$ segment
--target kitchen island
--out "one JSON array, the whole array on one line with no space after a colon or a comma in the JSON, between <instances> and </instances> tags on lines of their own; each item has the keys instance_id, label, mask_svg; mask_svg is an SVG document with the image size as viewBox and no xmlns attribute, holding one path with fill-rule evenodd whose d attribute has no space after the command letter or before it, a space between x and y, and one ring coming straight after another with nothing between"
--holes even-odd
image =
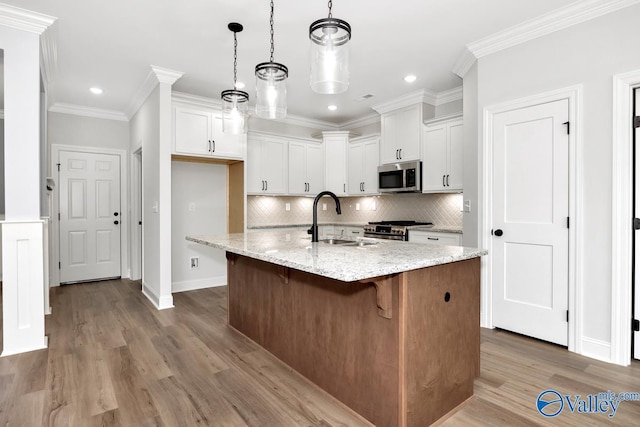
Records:
<instances>
[{"instance_id":1,"label":"kitchen island","mask_svg":"<svg viewBox=\"0 0 640 427\"><path fill-rule=\"evenodd\" d=\"M305 232L273 232L234 234L219 236L187 236L187 240L225 250L228 262L228 324L259 344L292 368L322 388L376 426L426 426L436 421L472 396L474 378L479 375L480 329L479 325L480 291L480 256L487 253L479 249L366 239L346 241L312 243Z\"/></svg>"}]
</instances>

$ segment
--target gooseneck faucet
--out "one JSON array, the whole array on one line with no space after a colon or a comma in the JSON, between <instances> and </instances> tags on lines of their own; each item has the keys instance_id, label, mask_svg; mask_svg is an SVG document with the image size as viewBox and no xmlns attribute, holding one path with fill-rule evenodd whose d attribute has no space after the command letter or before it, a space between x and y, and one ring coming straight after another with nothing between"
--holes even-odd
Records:
<instances>
[{"instance_id":1,"label":"gooseneck faucet","mask_svg":"<svg viewBox=\"0 0 640 427\"><path fill-rule=\"evenodd\" d=\"M319 199L326 195L330 196L334 199L336 206L336 211L339 216L341 213L341 209L340 202L337 196L333 193L329 191L322 191L315 197L313 205L313 223L311 227L308 231L308 234L311 234L312 238L311 239L312 242L318 242L318 232L317 211L317 207Z\"/></svg>"}]
</instances>

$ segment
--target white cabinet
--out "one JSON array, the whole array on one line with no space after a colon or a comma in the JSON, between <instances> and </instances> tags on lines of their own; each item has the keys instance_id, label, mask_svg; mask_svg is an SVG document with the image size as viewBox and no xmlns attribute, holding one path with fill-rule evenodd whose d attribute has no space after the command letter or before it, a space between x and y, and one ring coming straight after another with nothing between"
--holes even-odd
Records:
<instances>
[{"instance_id":1,"label":"white cabinet","mask_svg":"<svg viewBox=\"0 0 640 427\"><path fill-rule=\"evenodd\" d=\"M379 164L379 136L371 136L353 141L349 143L348 154L348 191L350 195L369 195L378 193L378 177L377 168Z\"/></svg>"},{"instance_id":2,"label":"white cabinet","mask_svg":"<svg viewBox=\"0 0 640 427\"><path fill-rule=\"evenodd\" d=\"M423 108L422 104L417 104L408 107L382 114L381 119L381 124L382 138L380 148L380 158L381 164L393 163L402 161L419 160L420 155L422 132Z\"/></svg>"},{"instance_id":3,"label":"white cabinet","mask_svg":"<svg viewBox=\"0 0 640 427\"><path fill-rule=\"evenodd\" d=\"M324 166L322 146L320 144L312 142L306 142L290 141L289 144L288 181L289 185L289 194L316 194L324 190Z\"/></svg>"},{"instance_id":4,"label":"white cabinet","mask_svg":"<svg viewBox=\"0 0 640 427\"><path fill-rule=\"evenodd\" d=\"M220 112L181 106L175 106L174 111L174 142L173 153L183 155L222 158L243 159L245 135L234 135L222 133L222 116Z\"/></svg>"},{"instance_id":5,"label":"white cabinet","mask_svg":"<svg viewBox=\"0 0 640 427\"><path fill-rule=\"evenodd\" d=\"M423 184L423 193L436 192L458 192L463 190L462 178L463 148L463 123L460 116L449 120L426 124L424 129L422 170Z\"/></svg>"},{"instance_id":6,"label":"white cabinet","mask_svg":"<svg viewBox=\"0 0 640 427\"><path fill-rule=\"evenodd\" d=\"M246 175L247 179L246 188L248 194L287 194L288 143L288 140L276 137L258 134L249 134L248 139L247 148Z\"/></svg>"},{"instance_id":7,"label":"white cabinet","mask_svg":"<svg viewBox=\"0 0 640 427\"><path fill-rule=\"evenodd\" d=\"M339 196L343 196L348 194L347 184L348 180L347 153L349 141L349 132L323 132L323 144L325 152L325 190L330 191Z\"/></svg>"},{"instance_id":8,"label":"white cabinet","mask_svg":"<svg viewBox=\"0 0 640 427\"><path fill-rule=\"evenodd\" d=\"M409 242L424 243L444 245L459 246L461 245L461 239L462 235L458 233L454 233L430 231L414 230L409 230Z\"/></svg>"}]
</instances>

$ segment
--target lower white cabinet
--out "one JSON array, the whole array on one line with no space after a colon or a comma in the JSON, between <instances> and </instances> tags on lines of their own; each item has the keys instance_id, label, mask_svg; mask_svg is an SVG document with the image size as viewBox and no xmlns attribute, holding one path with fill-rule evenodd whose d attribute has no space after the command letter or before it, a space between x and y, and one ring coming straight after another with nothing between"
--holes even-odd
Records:
<instances>
[{"instance_id":1,"label":"lower white cabinet","mask_svg":"<svg viewBox=\"0 0 640 427\"><path fill-rule=\"evenodd\" d=\"M409 242L424 243L455 246L460 246L462 235L458 233L428 231L416 230L409 230Z\"/></svg>"},{"instance_id":2,"label":"lower white cabinet","mask_svg":"<svg viewBox=\"0 0 640 427\"><path fill-rule=\"evenodd\" d=\"M364 231L363 227L342 226L336 225L334 226L333 235L336 236L344 236L361 237L364 235Z\"/></svg>"}]
</instances>

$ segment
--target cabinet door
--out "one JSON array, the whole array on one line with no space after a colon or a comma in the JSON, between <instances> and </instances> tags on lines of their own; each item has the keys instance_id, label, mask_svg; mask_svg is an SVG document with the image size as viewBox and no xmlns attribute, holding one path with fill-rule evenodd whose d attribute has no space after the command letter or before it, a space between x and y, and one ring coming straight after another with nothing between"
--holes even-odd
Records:
<instances>
[{"instance_id":1,"label":"cabinet door","mask_svg":"<svg viewBox=\"0 0 640 427\"><path fill-rule=\"evenodd\" d=\"M262 150L263 138L253 135L249 135L248 138L247 149L246 172L246 180L247 178L246 189L247 193L263 193L265 187L264 182L264 178L262 175Z\"/></svg>"},{"instance_id":2,"label":"cabinet door","mask_svg":"<svg viewBox=\"0 0 640 427\"><path fill-rule=\"evenodd\" d=\"M244 136L225 133L223 131L221 114L214 113L212 116L212 132L211 136L212 144L212 151L211 153L214 157L243 159L244 143Z\"/></svg>"},{"instance_id":3,"label":"cabinet door","mask_svg":"<svg viewBox=\"0 0 640 427\"><path fill-rule=\"evenodd\" d=\"M265 138L262 145L261 164L262 175L266 183L266 188L265 192L269 194L287 194L288 148L288 142L285 140L281 140L273 138Z\"/></svg>"},{"instance_id":4,"label":"cabinet door","mask_svg":"<svg viewBox=\"0 0 640 427\"><path fill-rule=\"evenodd\" d=\"M306 147L306 171L307 193L316 194L324 190L324 163L322 146L317 144L308 144Z\"/></svg>"},{"instance_id":5,"label":"cabinet door","mask_svg":"<svg viewBox=\"0 0 640 427\"><path fill-rule=\"evenodd\" d=\"M397 139L398 129L398 120L399 112L393 112L391 113L383 114L381 118L381 127L382 133L380 145L380 159L382 164L392 163L400 161L398 153L399 148ZM349 191L353 194L353 189Z\"/></svg>"},{"instance_id":6,"label":"cabinet door","mask_svg":"<svg viewBox=\"0 0 640 427\"><path fill-rule=\"evenodd\" d=\"M362 143L358 143L354 144L350 144L348 151L348 191L350 195L361 195L363 192L363 159L364 149Z\"/></svg>"},{"instance_id":7,"label":"cabinet door","mask_svg":"<svg viewBox=\"0 0 640 427\"><path fill-rule=\"evenodd\" d=\"M369 141L363 142L363 154L362 175L364 194L378 194L378 174L377 170L379 163L379 138L374 139Z\"/></svg>"},{"instance_id":8,"label":"cabinet door","mask_svg":"<svg viewBox=\"0 0 640 427\"><path fill-rule=\"evenodd\" d=\"M463 190L463 182L462 178L463 172L463 126L462 121L451 122L449 126L448 141L448 159L447 163L449 168L448 171L448 189L453 190Z\"/></svg>"},{"instance_id":9,"label":"cabinet door","mask_svg":"<svg viewBox=\"0 0 640 427\"><path fill-rule=\"evenodd\" d=\"M447 159L447 129L445 124L427 127L425 131L423 154L423 164L422 168L423 184L423 192L438 191L445 191L447 169L446 165Z\"/></svg>"},{"instance_id":10,"label":"cabinet door","mask_svg":"<svg viewBox=\"0 0 640 427\"><path fill-rule=\"evenodd\" d=\"M174 137L175 139L174 152L181 154L210 155L211 145L211 121L212 117L211 112L180 107L175 107L175 120Z\"/></svg>"},{"instance_id":11,"label":"cabinet door","mask_svg":"<svg viewBox=\"0 0 640 427\"><path fill-rule=\"evenodd\" d=\"M421 113L421 108L417 105L402 110L398 113L397 122L397 144L399 151L400 161L420 160L420 145L422 128Z\"/></svg>"},{"instance_id":12,"label":"cabinet door","mask_svg":"<svg viewBox=\"0 0 640 427\"><path fill-rule=\"evenodd\" d=\"M347 171L347 155L348 137L325 137L323 141L325 150L325 189L334 193L339 196L347 194L347 184L348 180Z\"/></svg>"},{"instance_id":13,"label":"cabinet door","mask_svg":"<svg viewBox=\"0 0 640 427\"><path fill-rule=\"evenodd\" d=\"M307 189L305 165L306 161L306 149L305 144L296 142L289 142L288 180L288 188L290 194L305 194Z\"/></svg>"}]
</instances>

